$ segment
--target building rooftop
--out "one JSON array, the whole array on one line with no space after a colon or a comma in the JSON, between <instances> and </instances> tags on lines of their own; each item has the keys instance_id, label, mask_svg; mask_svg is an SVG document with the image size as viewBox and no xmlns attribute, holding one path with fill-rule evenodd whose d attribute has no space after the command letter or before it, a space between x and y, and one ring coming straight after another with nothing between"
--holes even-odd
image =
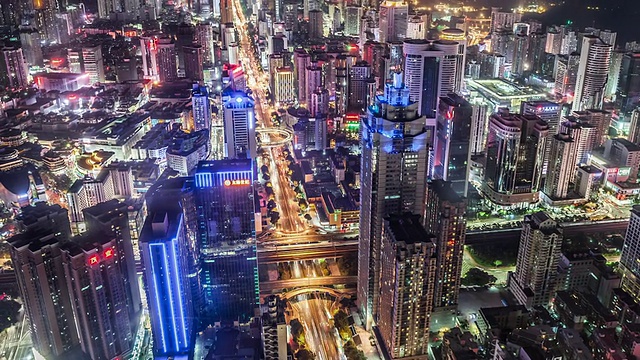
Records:
<instances>
[{"instance_id":1,"label":"building rooftop","mask_svg":"<svg viewBox=\"0 0 640 360\"><path fill-rule=\"evenodd\" d=\"M385 219L387 227L391 232L396 242L403 242L409 244L425 242L431 242L433 235L427 232L422 225L420 216L415 214L406 213L401 215L391 215Z\"/></svg>"},{"instance_id":2,"label":"building rooftop","mask_svg":"<svg viewBox=\"0 0 640 360\"><path fill-rule=\"evenodd\" d=\"M253 170L252 161L251 159L226 159L224 160L200 161L197 166L196 173L200 173L207 172L211 173L230 172L236 172L251 171Z\"/></svg>"},{"instance_id":3,"label":"building rooftop","mask_svg":"<svg viewBox=\"0 0 640 360\"><path fill-rule=\"evenodd\" d=\"M528 97L539 96L544 99L545 94L532 88L521 86L503 79L478 79L470 81L471 86L475 86L497 98L511 98Z\"/></svg>"}]
</instances>

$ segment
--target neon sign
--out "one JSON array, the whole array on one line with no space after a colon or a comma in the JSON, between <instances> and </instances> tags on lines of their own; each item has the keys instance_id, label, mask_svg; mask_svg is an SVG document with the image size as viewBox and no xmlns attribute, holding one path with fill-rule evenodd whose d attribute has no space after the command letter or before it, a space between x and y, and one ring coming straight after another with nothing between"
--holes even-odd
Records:
<instances>
[{"instance_id":1,"label":"neon sign","mask_svg":"<svg viewBox=\"0 0 640 360\"><path fill-rule=\"evenodd\" d=\"M105 250L103 256L106 259L112 258L114 255L114 250L112 248L108 248L110 249Z\"/></svg>"},{"instance_id":2,"label":"neon sign","mask_svg":"<svg viewBox=\"0 0 640 360\"><path fill-rule=\"evenodd\" d=\"M250 185L250 180L246 179L234 180L230 180L228 179L224 181L224 186L228 187L233 186L237 186Z\"/></svg>"},{"instance_id":3,"label":"neon sign","mask_svg":"<svg viewBox=\"0 0 640 360\"><path fill-rule=\"evenodd\" d=\"M94 255L90 257L89 258L89 263L90 265L94 265L98 264L99 260L98 255Z\"/></svg>"}]
</instances>

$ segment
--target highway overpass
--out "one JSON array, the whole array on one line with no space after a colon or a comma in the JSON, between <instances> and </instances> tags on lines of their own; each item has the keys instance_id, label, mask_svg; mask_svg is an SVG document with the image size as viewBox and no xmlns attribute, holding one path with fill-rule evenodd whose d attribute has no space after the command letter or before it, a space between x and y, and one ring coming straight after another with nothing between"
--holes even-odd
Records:
<instances>
[{"instance_id":1,"label":"highway overpass","mask_svg":"<svg viewBox=\"0 0 640 360\"><path fill-rule=\"evenodd\" d=\"M273 245L262 245L258 247L258 264L264 264L303 260L311 260L327 258L334 258L343 256L350 253L357 254L358 248L358 240L346 240L344 241L338 241L314 243L285 245L281 246Z\"/></svg>"},{"instance_id":2,"label":"highway overpass","mask_svg":"<svg viewBox=\"0 0 640 360\"><path fill-rule=\"evenodd\" d=\"M324 276L320 277L316 277L296 279L281 280L260 282L260 293L272 293L273 291L301 287L312 287L338 285L355 284L357 283L357 276Z\"/></svg>"}]
</instances>

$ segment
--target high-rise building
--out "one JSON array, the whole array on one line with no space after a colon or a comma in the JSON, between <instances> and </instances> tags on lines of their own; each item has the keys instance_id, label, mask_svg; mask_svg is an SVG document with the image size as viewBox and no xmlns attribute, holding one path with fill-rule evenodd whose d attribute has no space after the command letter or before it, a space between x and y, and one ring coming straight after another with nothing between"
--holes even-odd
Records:
<instances>
[{"instance_id":1,"label":"high-rise building","mask_svg":"<svg viewBox=\"0 0 640 360\"><path fill-rule=\"evenodd\" d=\"M577 165L588 163L588 158L594 148L600 146L598 138L598 129L594 126L590 124L583 118L572 116L567 116L562 118L562 121L558 133L564 133L569 135L576 143L576 149Z\"/></svg>"},{"instance_id":2,"label":"high-rise building","mask_svg":"<svg viewBox=\"0 0 640 360\"><path fill-rule=\"evenodd\" d=\"M223 118L225 134L225 156L230 159L243 158L253 159L256 155L256 145L254 103L253 99L243 92L229 92L223 96L224 100L223 111Z\"/></svg>"},{"instance_id":3,"label":"high-rise building","mask_svg":"<svg viewBox=\"0 0 640 360\"><path fill-rule=\"evenodd\" d=\"M454 94L450 94L446 97L440 97L436 130L434 138L434 152L432 176L436 179L442 179L451 182L454 189L460 196L466 197L468 192L470 164L470 145L472 118L473 110L470 104L461 96Z\"/></svg>"},{"instance_id":4,"label":"high-rise building","mask_svg":"<svg viewBox=\"0 0 640 360\"><path fill-rule=\"evenodd\" d=\"M425 39L427 34L428 29L428 25L425 21L425 16L414 15L408 19L407 28L406 39Z\"/></svg>"},{"instance_id":5,"label":"high-rise building","mask_svg":"<svg viewBox=\"0 0 640 360\"><path fill-rule=\"evenodd\" d=\"M547 139L547 144L549 144L552 138L558 131L562 107L557 103L546 101L530 101L521 103L521 114L533 115L537 116L547 124L549 128ZM543 175L547 175L548 164L550 157L550 146L545 147L545 154L543 171Z\"/></svg>"},{"instance_id":6,"label":"high-rise building","mask_svg":"<svg viewBox=\"0 0 640 360\"><path fill-rule=\"evenodd\" d=\"M173 356L181 354L187 354L191 349L191 341L193 326L193 312L188 277L189 272L188 259L188 238L186 238L184 216L179 204L167 203L164 211L156 210L149 213L142 230L140 238L141 256L144 262L144 277L147 303L148 307L153 338L153 355L158 356Z\"/></svg>"},{"instance_id":7,"label":"high-rise building","mask_svg":"<svg viewBox=\"0 0 640 360\"><path fill-rule=\"evenodd\" d=\"M206 86L201 86L194 83L192 91L192 111L193 115L194 131L205 130L211 130L211 116L212 118L211 107L208 91Z\"/></svg>"},{"instance_id":8,"label":"high-rise building","mask_svg":"<svg viewBox=\"0 0 640 360\"><path fill-rule=\"evenodd\" d=\"M622 274L621 287L634 298L636 302L640 301L640 264L637 259L640 259L640 206L636 205L632 208L629 222L625 236L625 240L623 246L620 259L620 269Z\"/></svg>"},{"instance_id":9,"label":"high-rise building","mask_svg":"<svg viewBox=\"0 0 640 360\"><path fill-rule=\"evenodd\" d=\"M141 36L140 39L140 46L142 61L142 68L144 75L145 79L158 80L158 74L157 37L153 36Z\"/></svg>"},{"instance_id":10,"label":"high-rise building","mask_svg":"<svg viewBox=\"0 0 640 360\"><path fill-rule=\"evenodd\" d=\"M83 72L88 75L91 83L102 83L105 81L104 64L102 52L102 46L98 44L94 46L82 46L82 66Z\"/></svg>"},{"instance_id":11,"label":"high-rise building","mask_svg":"<svg viewBox=\"0 0 640 360\"><path fill-rule=\"evenodd\" d=\"M623 56L622 61L616 95L616 105L623 114L629 114L640 102L640 53L637 52L633 53L628 53Z\"/></svg>"},{"instance_id":12,"label":"high-rise building","mask_svg":"<svg viewBox=\"0 0 640 360\"><path fill-rule=\"evenodd\" d=\"M323 75L322 66L318 62L314 61L306 68L305 75L305 83L306 87L305 92L305 98L307 103L310 101L311 95L318 87L322 87L324 83L323 79Z\"/></svg>"},{"instance_id":13,"label":"high-rise building","mask_svg":"<svg viewBox=\"0 0 640 360\"><path fill-rule=\"evenodd\" d=\"M204 48L200 45L193 44L189 45L186 45L182 47L184 58L184 64L185 76L189 79L196 81L200 81L204 79Z\"/></svg>"},{"instance_id":14,"label":"high-rise building","mask_svg":"<svg viewBox=\"0 0 640 360\"><path fill-rule=\"evenodd\" d=\"M37 229L10 237L9 241L11 257L24 307L29 318L33 348L39 354L47 359L61 356L70 351L79 344L78 331L73 313L73 305L68 289L68 285L64 271L64 258L60 245L69 239L55 234L52 229Z\"/></svg>"},{"instance_id":15,"label":"high-rise building","mask_svg":"<svg viewBox=\"0 0 640 360\"><path fill-rule=\"evenodd\" d=\"M177 61L175 45L170 38L166 37L158 38L155 44L157 57L156 63L158 68L158 80L161 82L170 82L177 79Z\"/></svg>"},{"instance_id":16,"label":"high-rise building","mask_svg":"<svg viewBox=\"0 0 640 360\"><path fill-rule=\"evenodd\" d=\"M630 117L631 121L630 122L628 140L635 144L640 144L640 108L635 108L631 113Z\"/></svg>"},{"instance_id":17,"label":"high-rise building","mask_svg":"<svg viewBox=\"0 0 640 360\"><path fill-rule=\"evenodd\" d=\"M445 52L433 49L428 41L424 40L411 40L405 40L403 50L405 57L405 76L404 81L405 85L409 91L411 101L418 103L419 113L429 119L435 119L437 110L437 104L441 89L440 79L441 67L441 63Z\"/></svg>"},{"instance_id":18,"label":"high-rise building","mask_svg":"<svg viewBox=\"0 0 640 360\"><path fill-rule=\"evenodd\" d=\"M507 109L502 109L490 117L489 130L486 146L486 156L487 160L484 178L483 191L491 201L498 204L505 205L527 204L537 202L541 183L546 141L548 134L548 125L538 117L534 115L511 114Z\"/></svg>"},{"instance_id":19,"label":"high-rise building","mask_svg":"<svg viewBox=\"0 0 640 360\"><path fill-rule=\"evenodd\" d=\"M200 22L195 27L195 31L194 42L202 47L203 57L204 62L208 64L212 63L214 60L213 27L211 23L205 22Z\"/></svg>"},{"instance_id":20,"label":"high-rise building","mask_svg":"<svg viewBox=\"0 0 640 360\"><path fill-rule=\"evenodd\" d=\"M529 66L527 63L527 56L529 44L529 38L526 34L518 33L514 35L514 48L512 60L512 69L511 71L514 76L522 76L526 70L529 70Z\"/></svg>"},{"instance_id":21,"label":"high-rise building","mask_svg":"<svg viewBox=\"0 0 640 360\"><path fill-rule=\"evenodd\" d=\"M272 75L274 78L274 86L273 91L274 97L274 101L282 106L289 104L293 104L295 101L295 89L296 91L294 72L292 68L288 66L276 68Z\"/></svg>"},{"instance_id":22,"label":"high-rise building","mask_svg":"<svg viewBox=\"0 0 640 360\"><path fill-rule=\"evenodd\" d=\"M610 124L611 126L612 113L604 110L589 109L582 111L573 111L571 115L575 117L580 118L582 122L584 122L592 126L596 129L595 142L596 140L594 147L602 146L608 137Z\"/></svg>"},{"instance_id":23,"label":"high-rise building","mask_svg":"<svg viewBox=\"0 0 640 360\"><path fill-rule=\"evenodd\" d=\"M349 83L348 87L349 91L348 98L348 103L349 109L356 111L362 111L368 106L369 83L373 80L371 72L371 68L369 64L363 61L359 61L352 65L349 70Z\"/></svg>"},{"instance_id":24,"label":"high-rise building","mask_svg":"<svg viewBox=\"0 0 640 360\"><path fill-rule=\"evenodd\" d=\"M124 251L117 240L112 234L100 232L89 232L61 246L65 267L65 275L70 293L82 349L91 359L114 359L133 351L139 314L131 306L131 294L127 289L129 280L135 285L137 293L137 283L134 270L132 279L120 263ZM137 310L141 309L138 298ZM133 266L133 256L131 252L131 262Z\"/></svg>"},{"instance_id":25,"label":"high-rise building","mask_svg":"<svg viewBox=\"0 0 640 360\"><path fill-rule=\"evenodd\" d=\"M494 6L491 10L491 21L490 32L494 32L500 29L512 29L514 24L515 23L520 22L522 18L522 14L517 12L508 12L502 11L502 9Z\"/></svg>"},{"instance_id":26,"label":"high-rise building","mask_svg":"<svg viewBox=\"0 0 640 360\"><path fill-rule=\"evenodd\" d=\"M561 227L544 212L538 212L524 217L515 272L509 274L508 283L510 291L519 303L529 308L540 305L547 306L552 298L556 288L557 267L560 259L563 236Z\"/></svg>"},{"instance_id":27,"label":"high-rise building","mask_svg":"<svg viewBox=\"0 0 640 360\"><path fill-rule=\"evenodd\" d=\"M231 0L220 0L220 23L222 24L233 23L234 18L233 9L233 1Z\"/></svg>"},{"instance_id":28,"label":"high-rise building","mask_svg":"<svg viewBox=\"0 0 640 360\"><path fill-rule=\"evenodd\" d=\"M356 37L360 35L360 28L363 11L361 6L350 5L345 8L345 15L344 34L348 36Z\"/></svg>"},{"instance_id":29,"label":"high-rise building","mask_svg":"<svg viewBox=\"0 0 640 360\"><path fill-rule=\"evenodd\" d=\"M385 343L385 347L392 359L409 358L419 359L427 357L428 352L430 316L433 308L434 288L437 283L436 274L437 268L436 261L437 251L433 242L435 237L426 231L420 223L420 216L411 214L397 214L385 218L382 239L381 257L382 267L380 282L381 293L380 300L380 313L377 329Z\"/></svg>"},{"instance_id":30,"label":"high-rise building","mask_svg":"<svg viewBox=\"0 0 640 360\"><path fill-rule=\"evenodd\" d=\"M487 126L491 107L488 101L481 97L472 97L470 101L472 108L471 124L470 147L470 153L473 155L480 155L484 153L487 134Z\"/></svg>"},{"instance_id":31,"label":"high-rise building","mask_svg":"<svg viewBox=\"0 0 640 360\"><path fill-rule=\"evenodd\" d=\"M576 167L578 163L578 144L568 133L559 133L551 137L548 146L550 148L549 167L545 183L544 193L553 200L558 199L563 199L567 198L570 184L574 181L576 171Z\"/></svg>"},{"instance_id":32,"label":"high-rise building","mask_svg":"<svg viewBox=\"0 0 640 360\"><path fill-rule=\"evenodd\" d=\"M319 87L311 94L311 98L309 104L309 112L312 117L317 118L325 117L328 115L329 107L329 90ZM324 145L321 147L324 148Z\"/></svg>"},{"instance_id":33,"label":"high-rise building","mask_svg":"<svg viewBox=\"0 0 640 360\"><path fill-rule=\"evenodd\" d=\"M324 36L324 12L318 8L313 10L309 11L309 20L308 24L309 28L308 33L308 39L322 39Z\"/></svg>"},{"instance_id":34,"label":"high-rise building","mask_svg":"<svg viewBox=\"0 0 640 360\"><path fill-rule=\"evenodd\" d=\"M6 47L2 49L2 53L0 59L0 64L1 68L0 75L0 84L6 87L14 89L25 88L28 84L28 71L23 54L22 48L12 48Z\"/></svg>"},{"instance_id":35,"label":"high-rise building","mask_svg":"<svg viewBox=\"0 0 640 360\"><path fill-rule=\"evenodd\" d=\"M576 83L576 87L572 110L577 111L592 109L602 109L604 97L605 87L607 82L612 50L611 45L604 43L599 37L592 35L585 35L583 39Z\"/></svg>"},{"instance_id":36,"label":"high-rise building","mask_svg":"<svg viewBox=\"0 0 640 360\"><path fill-rule=\"evenodd\" d=\"M606 85L605 92L604 96L606 101L614 101L620 80L623 59L625 55L625 51L618 50L616 51L612 51L610 64L608 71L608 77Z\"/></svg>"},{"instance_id":37,"label":"high-rise building","mask_svg":"<svg viewBox=\"0 0 640 360\"><path fill-rule=\"evenodd\" d=\"M388 42L403 41L407 33L408 5L405 1L398 1L386 0L379 4L379 10L380 43Z\"/></svg>"},{"instance_id":38,"label":"high-rise building","mask_svg":"<svg viewBox=\"0 0 640 360\"><path fill-rule=\"evenodd\" d=\"M367 117L362 120L362 138L360 234L358 272L358 293L359 305L366 319L366 325L369 329L376 316L379 292L381 237L384 217L389 215L410 212L417 214L423 213L428 165L428 145L430 141L423 117L419 115L418 104L409 100L409 90L402 85L402 73L396 73L392 82L386 84L384 95L378 95L373 106L369 106Z\"/></svg>"},{"instance_id":39,"label":"high-rise building","mask_svg":"<svg viewBox=\"0 0 640 360\"><path fill-rule=\"evenodd\" d=\"M207 311L216 320L230 320L248 324L253 318L255 309L259 303L259 294L257 272L254 190L254 170L252 158L203 162L199 164L195 174L196 200L196 207L198 214L198 238L201 260L201 279Z\"/></svg>"},{"instance_id":40,"label":"high-rise building","mask_svg":"<svg viewBox=\"0 0 640 360\"><path fill-rule=\"evenodd\" d=\"M434 293L434 307L438 309L449 310L457 308L462 269L463 253L466 235L466 202L454 189L451 183L441 180L432 180L428 185L426 196L426 204L423 223L426 231L435 235L437 263L436 283Z\"/></svg>"},{"instance_id":41,"label":"high-rise building","mask_svg":"<svg viewBox=\"0 0 640 360\"><path fill-rule=\"evenodd\" d=\"M555 63L555 82L554 91L556 99L569 102L573 101L575 93L575 88L580 61L580 54L576 53L572 53L568 55L557 55Z\"/></svg>"},{"instance_id":42,"label":"high-rise building","mask_svg":"<svg viewBox=\"0 0 640 360\"><path fill-rule=\"evenodd\" d=\"M307 100L306 74L307 68L311 63L310 56L304 49L295 49L294 52L294 59L295 79L297 83L297 95L298 103L302 104L302 105L306 104Z\"/></svg>"},{"instance_id":43,"label":"high-rise building","mask_svg":"<svg viewBox=\"0 0 640 360\"><path fill-rule=\"evenodd\" d=\"M26 63L30 66L38 66L42 67L44 65L43 60L43 55L42 51L41 38L36 28L30 27L20 27L20 40L21 46Z\"/></svg>"}]
</instances>

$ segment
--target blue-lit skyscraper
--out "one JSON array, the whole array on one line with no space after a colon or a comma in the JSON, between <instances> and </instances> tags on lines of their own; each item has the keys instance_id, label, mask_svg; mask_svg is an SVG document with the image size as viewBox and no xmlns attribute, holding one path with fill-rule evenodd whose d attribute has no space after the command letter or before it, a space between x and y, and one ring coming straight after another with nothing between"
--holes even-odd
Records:
<instances>
[{"instance_id":1,"label":"blue-lit skyscraper","mask_svg":"<svg viewBox=\"0 0 640 360\"><path fill-rule=\"evenodd\" d=\"M259 302L255 231L254 174L253 159L237 159L200 162L195 174L195 182L196 192L195 197L198 220L198 236L201 266L201 279L206 307L205 313L212 315L212 320L238 321L247 324L254 316L254 310Z\"/></svg>"},{"instance_id":2,"label":"blue-lit skyscraper","mask_svg":"<svg viewBox=\"0 0 640 360\"><path fill-rule=\"evenodd\" d=\"M225 157L232 159L254 159L256 156L256 144L255 125L254 100L244 92L240 91L228 91L223 94L223 113L224 129Z\"/></svg>"},{"instance_id":3,"label":"blue-lit skyscraper","mask_svg":"<svg viewBox=\"0 0 640 360\"><path fill-rule=\"evenodd\" d=\"M369 107L367 117L361 122L362 144L360 233L358 275L358 298L360 308L367 320L368 329L376 318L379 293L381 236L385 216L407 212L422 215L424 210L430 134L425 127L425 116L420 116L418 103L409 100L409 90L402 82L402 74L395 73L392 82L386 84L384 95L378 95L373 106Z\"/></svg>"},{"instance_id":4,"label":"blue-lit skyscraper","mask_svg":"<svg viewBox=\"0 0 640 360\"><path fill-rule=\"evenodd\" d=\"M160 211L150 212L145 222L140 239L141 254L144 264L144 277L153 338L153 351L155 356L171 356L188 353L191 347L191 334L193 322L193 314L189 283L187 278L188 270L188 252L186 243L184 217L181 209L176 203L175 210L167 206L168 211Z\"/></svg>"}]
</instances>

